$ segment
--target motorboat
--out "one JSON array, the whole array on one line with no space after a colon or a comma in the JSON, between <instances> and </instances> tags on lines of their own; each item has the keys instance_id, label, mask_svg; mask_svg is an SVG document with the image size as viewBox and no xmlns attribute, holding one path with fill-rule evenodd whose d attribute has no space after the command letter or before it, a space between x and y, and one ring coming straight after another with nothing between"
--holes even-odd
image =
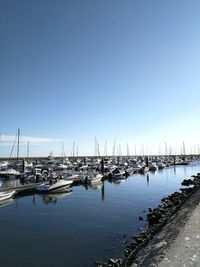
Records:
<instances>
[{"instance_id":1,"label":"motorboat","mask_svg":"<svg viewBox=\"0 0 200 267\"><path fill-rule=\"evenodd\" d=\"M137 161L136 163L132 164L132 167L134 171L139 172L142 168L144 166L140 165Z\"/></svg>"},{"instance_id":2,"label":"motorboat","mask_svg":"<svg viewBox=\"0 0 200 267\"><path fill-rule=\"evenodd\" d=\"M51 179L48 183L43 183L40 185L36 187L36 191L38 192L45 193L63 193L67 191L68 191L70 186L73 182L72 180L66 180L60 179L53 183L52 181L51 183Z\"/></svg>"},{"instance_id":3,"label":"motorboat","mask_svg":"<svg viewBox=\"0 0 200 267\"><path fill-rule=\"evenodd\" d=\"M127 175L131 175L135 173L136 171L133 169L135 168L129 167L125 169L127 170L125 171L129 174Z\"/></svg>"},{"instance_id":4,"label":"motorboat","mask_svg":"<svg viewBox=\"0 0 200 267\"><path fill-rule=\"evenodd\" d=\"M15 194L15 191L8 191L10 192L2 191L4 192L0 192L0 202L10 198Z\"/></svg>"},{"instance_id":5,"label":"motorboat","mask_svg":"<svg viewBox=\"0 0 200 267\"><path fill-rule=\"evenodd\" d=\"M156 163L158 167L158 169L163 169L167 166L162 162L160 161Z\"/></svg>"},{"instance_id":6,"label":"motorboat","mask_svg":"<svg viewBox=\"0 0 200 267\"><path fill-rule=\"evenodd\" d=\"M156 162L151 162L149 165L149 171L154 171L158 170L158 166L157 166Z\"/></svg>"},{"instance_id":7,"label":"motorboat","mask_svg":"<svg viewBox=\"0 0 200 267\"><path fill-rule=\"evenodd\" d=\"M6 168L1 168L0 172L0 176L3 177L7 178L19 176L20 174L20 172L15 170L16 169L14 169L10 167L4 167Z\"/></svg>"},{"instance_id":8,"label":"motorboat","mask_svg":"<svg viewBox=\"0 0 200 267\"><path fill-rule=\"evenodd\" d=\"M149 171L149 167L145 166L143 166L138 172L138 173L143 174L147 173Z\"/></svg>"},{"instance_id":9,"label":"motorboat","mask_svg":"<svg viewBox=\"0 0 200 267\"><path fill-rule=\"evenodd\" d=\"M60 165L54 165L53 168L54 171L61 171L67 169L67 166L63 164L58 164Z\"/></svg>"},{"instance_id":10,"label":"motorboat","mask_svg":"<svg viewBox=\"0 0 200 267\"><path fill-rule=\"evenodd\" d=\"M96 173L98 174L93 173L95 174L89 174L85 177L85 181L86 183L91 185L96 184L97 184L102 181L103 175L100 173Z\"/></svg>"},{"instance_id":11,"label":"motorboat","mask_svg":"<svg viewBox=\"0 0 200 267\"><path fill-rule=\"evenodd\" d=\"M120 179L124 179L127 178L128 173L123 169L115 168L111 173L112 180L113 179L117 179L116 180Z\"/></svg>"},{"instance_id":12,"label":"motorboat","mask_svg":"<svg viewBox=\"0 0 200 267\"><path fill-rule=\"evenodd\" d=\"M62 174L62 179L67 180L72 180L74 182L84 182L85 177L85 173L83 172L74 172L64 171Z\"/></svg>"}]
</instances>

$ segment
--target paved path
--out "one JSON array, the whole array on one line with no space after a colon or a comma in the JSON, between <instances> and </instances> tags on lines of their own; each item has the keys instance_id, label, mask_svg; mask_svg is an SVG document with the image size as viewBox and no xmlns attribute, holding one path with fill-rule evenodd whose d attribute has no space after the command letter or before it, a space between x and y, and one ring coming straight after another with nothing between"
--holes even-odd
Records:
<instances>
[{"instance_id":1,"label":"paved path","mask_svg":"<svg viewBox=\"0 0 200 267\"><path fill-rule=\"evenodd\" d=\"M181 231L180 232L174 242L171 246L166 252L165 256L162 261L158 264L158 267L189 267L191 266L196 267L200 267L200 205L198 205L193 211L188 221Z\"/></svg>"}]
</instances>

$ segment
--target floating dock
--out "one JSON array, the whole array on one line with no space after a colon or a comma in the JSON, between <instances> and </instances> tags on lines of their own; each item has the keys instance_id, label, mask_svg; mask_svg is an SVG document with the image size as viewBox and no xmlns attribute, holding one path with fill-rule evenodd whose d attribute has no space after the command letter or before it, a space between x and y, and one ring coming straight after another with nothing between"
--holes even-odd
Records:
<instances>
[{"instance_id":1,"label":"floating dock","mask_svg":"<svg viewBox=\"0 0 200 267\"><path fill-rule=\"evenodd\" d=\"M6 188L2 187L0 188L0 192L3 192L16 191L15 195L16 194L23 194L34 191L34 190L36 187L37 186L43 183L31 183L33 184L21 185L23 186L9 187L4 187Z\"/></svg>"}]
</instances>

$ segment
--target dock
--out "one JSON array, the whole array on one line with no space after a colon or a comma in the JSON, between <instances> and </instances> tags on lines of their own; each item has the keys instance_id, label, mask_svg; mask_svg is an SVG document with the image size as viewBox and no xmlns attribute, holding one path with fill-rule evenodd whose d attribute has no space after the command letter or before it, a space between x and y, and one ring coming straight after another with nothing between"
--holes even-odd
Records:
<instances>
[{"instance_id":1,"label":"dock","mask_svg":"<svg viewBox=\"0 0 200 267\"><path fill-rule=\"evenodd\" d=\"M24 194L29 192L33 192L36 186L37 186L43 183L41 183L41 182L39 183L33 183L19 186L13 187L4 187L6 188L2 187L0 188L0 192L5 192L16 191L15 195L16 194Z\"/></svg>"}]
</instances>

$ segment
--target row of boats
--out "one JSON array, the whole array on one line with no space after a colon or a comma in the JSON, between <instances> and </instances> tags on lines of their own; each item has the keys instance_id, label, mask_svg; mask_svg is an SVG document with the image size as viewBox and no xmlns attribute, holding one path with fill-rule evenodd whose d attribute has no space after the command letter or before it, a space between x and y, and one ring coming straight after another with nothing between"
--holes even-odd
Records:
<instances>
[{"instance_id":1,"label":"row of boats","mask_svg":"<svg viewBox=\"0 0 200 267\"><path fill-rule=\"evenodd\" d=\"M78 183L93 185L101 183L102 179L108 179L117 180L124 179L128 176L134 173L145 173L149 171L155 171L159 169L162 169L173 164L175 158L154 158L150 160L147 158L137 157L139 158L132 157L120 159L115 157L113 158L82 158L70 160L66 159L56 160L52 157L49 157L45 160L29 162L24 161L17 164L15 163L0 162L0 177L4 177L4 179L15 178L19 178L22 185L23 184L35 184L34 190L39 193L62 193L68 191L73 184ZM0 202L9 198L13 197L16 192L14 191L0 190ZM0 179L0 188L3 182ZM186 163L185 158L184 161Z\"/></svg>"}]
</instances>

